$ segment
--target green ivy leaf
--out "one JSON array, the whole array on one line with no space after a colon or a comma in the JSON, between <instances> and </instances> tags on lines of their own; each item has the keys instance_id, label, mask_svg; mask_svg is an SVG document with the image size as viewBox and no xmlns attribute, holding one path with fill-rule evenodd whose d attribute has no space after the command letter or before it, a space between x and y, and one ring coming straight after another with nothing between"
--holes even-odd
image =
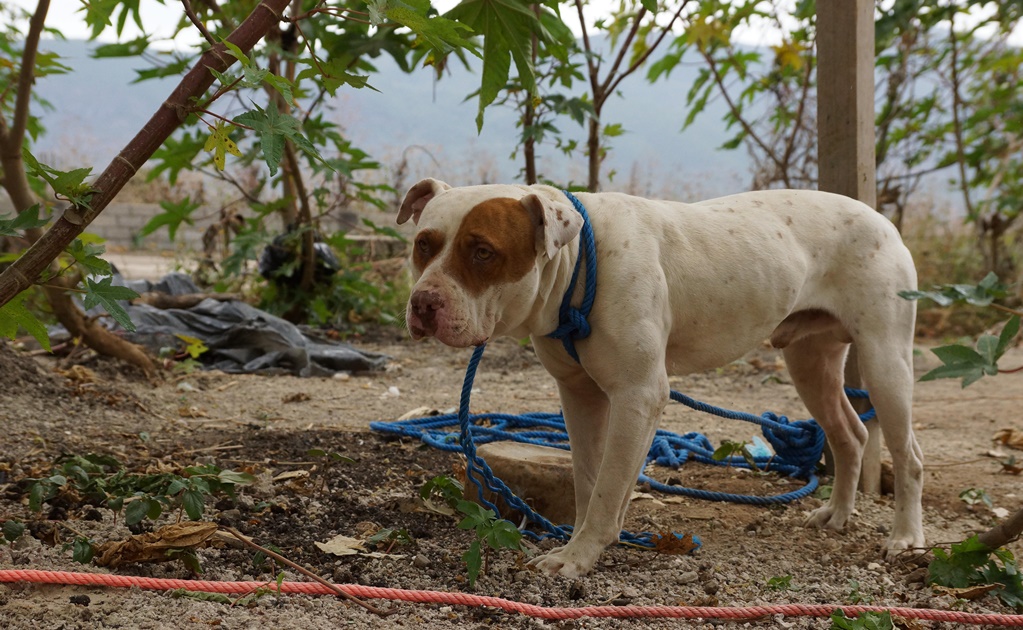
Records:
<instances>
[{"instance_id":1,"label":"green ivy leaf","mask_svg":"<svg viewBox=\"0 0 1023 630\"><path fill-rule=\"evenodd\" d=\"M136 329L124 307L118 302L137 298L138 294L132 289L122 286L112 285L112 277L104 277L97 282L91 278L86 278L84 307L88 309L100 304L114 319L121 326L128 331L133 333Z\"/></svg>"}]
</instances>

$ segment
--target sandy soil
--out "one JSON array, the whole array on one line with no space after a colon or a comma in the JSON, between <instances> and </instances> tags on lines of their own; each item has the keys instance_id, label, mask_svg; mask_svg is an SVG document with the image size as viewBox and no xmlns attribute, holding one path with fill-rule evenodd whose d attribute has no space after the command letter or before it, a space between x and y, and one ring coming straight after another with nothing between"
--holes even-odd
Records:
<instances>
[{"instance_id":1,"label":"sandy soil","mask_svg":"<svg viewBox=\"0 0 1023 630\"><path fill-rule=\"evenodd\" d=\"M77 369L52 360L29 360L0 345L0 423L6 435L0 457L0 521L13 518L30 523L30 534L0 549L0 567L106 572L111 569L76 564L62 544L79 532L100 543L130 535L111 511L73 502L29 512L24 478L46 474L59 454L109 454L137 470L204 463L250 471L264 481L285 471L311 471L311 476L242 488L237 499L207 505L206 519L234 526L335 582L448 591L469 591L459 557L471 540L453 518L410 508L422 483L434 475L449 474L458 458L403 440L384 439L368 430L370 421L390 420L420 406L446 410L456 405L468 351L451 350L435 343L403 344L395 333L364 347L394 357L386 372L343 379L239 376L202 372L169 376L155 384L96 359ZM507 551L493 555L474 592L548 606L692 604L733 606L776 603L851 603L1011 612L992 597L964 603L925 587L916 564L882 562L881 546L892 516L891 497L859 496L857 515L843 534L801 528L802 518L821 501L812 497L788 506L765 508L659 497L635 500L626 525L631 529L698 533L704 548L684 557L623 548L608 550L592 575L577 581L550 578L525 569L520 555ZM400 614L383 619L329 597L265 596L252 603L233 605L175 597L162 592L17 584L0 586L0 627L53 628L447 627L557 628L678 627L678 622L595 620L548 622L487 610L435 605L395 604ZM926 458L925 525L929 543L955 542L995 522L988 506L967 506L958 496L966 488L983 489L995 507L1015 511L1021 504L1020 477L1002 474L999 460L990 456L992 434L1003 428L1023 429L1023 373L985 379L963 391L956 380L917 384L914 423ZM806 415L778 357L765 350L714 373L672 379L674 388L713 404L755 412L768 409L800 419ZM507 340L490 344L477 378L472 410L517 412L558 409L554 385L527 348ZM328 555L311 544L341 534L355 537L386 528L406 528L413 540L382 557ZM220 547L199 550L204 579L272 581L275 569L255 566L250 550ZM688 463L676 474L688 485L772 493L789 482ZM664 414L663 427L677 432L702 431L717 445L722 439L749 440L756 427L715 419L672 405ZM179 562L123 565L113 573L188 578L191 572ZM310 447L339 452L358 462L334 467L326 476L306 453ZM767 618L748 624L757 627L827 628L824 620ZM920 353L918 375L936 364L927 352ZM1006 365L1023 365L1023 350L1009 353ZM791 576L788 588L771 588L769 579ZM1017 541L1010 548L1019 556L1023 546Z\"/></svg>"}]
</instances>

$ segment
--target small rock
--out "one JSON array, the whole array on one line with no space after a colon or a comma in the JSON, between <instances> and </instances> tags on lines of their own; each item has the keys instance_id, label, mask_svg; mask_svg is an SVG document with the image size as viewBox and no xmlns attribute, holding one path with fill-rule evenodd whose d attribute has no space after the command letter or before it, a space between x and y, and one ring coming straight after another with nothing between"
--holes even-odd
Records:
<instances>
[{"instance_id":1,"label":"small rock","mask_svg":"<svg viewBox=\"0 0 1023 630\"><path fill-rule=\"evenodd\" d=\"M413 560L413 566L418 569L423 570L429 568L431 564L430 560L425 556L421 554L417 554Z\"/></svg>"},{"instance_id":2,"label":"small rock","mask_svg":"<svg viewBox=\"0 0 1023 630\"><path fill-rule=\"evenodd\" d=\"M333 375L332 379L342 381L347 381L351 379L351 375L346 372L338 372Z\"/></svg>"},{"instance_id":3,"label":"small rock","mask_svg":"<svg viewBox=\"0 0 1023 630\"><path fill-rule=\"evenodd\" d=\"M69 600L71 604L82 606L89 606L91 602L90 596L82 594L84 595L75 595L70 597Z\"/></svg>"},{"instance_id":4,"label":"small rock","mask_svg":"<svg viewBox=\"0 0 1023 630\"><path fill-rule=\"evenodd\" d=\"M922 583L926 580L929 570L927 567L920 567L906 575L905 581L908 583Z\"/></svg>"},{"instance_id":5,"label":"small rock","mask_svg":"<svg viewBox=\"0 0 1023 630\"><path fill-rule=\"evenodd\" d=\"M879 563L875 562L872 562L868 563L866 568L871 571L879 571L882 567Z\"/></svg>"},{"instance_id":6,"label":"small rock","mask_svg":"<svg viewBox=\"0 0 1023 630\"><path fill-rule=\"evenodd\" d=\"M585 584L580 580L575 580L571 585L568 592L569 599L576 600L584 599L586 596L586 591Z\"/></svg>"},{"instance_id":7,"label":"small rock","mask_svg":"<svg viewBox=\"0 0 1023 630\"><path fill-rule=\"evenodd\" d=\"M194 392L198 391L197 388L190 383L186 381L182 381L176 386L177 391L182 392Z\"/></svg>"},{"instance_id":8,"label":"small rock","mask_svg":"<svg viewBox=\"0 0 1023 630\"><path fill-rule=\"evenodd\" d=\"M715 595L719 590L720 586L717 580L712 579L706 582L703 587L704 591L707 595Z\"/></svg>"},{"instance_id":9,"label":"small rock","mask_svg":"<svg viewBox=\"0 0 1023 630\"><path fill-rule=\"evenodd\" d=\"M677 580L679 584L689 584L698 581L699 577L698 572L694 571L689 571L683 573L679 576Z\"/></svg>"}]
</instances>

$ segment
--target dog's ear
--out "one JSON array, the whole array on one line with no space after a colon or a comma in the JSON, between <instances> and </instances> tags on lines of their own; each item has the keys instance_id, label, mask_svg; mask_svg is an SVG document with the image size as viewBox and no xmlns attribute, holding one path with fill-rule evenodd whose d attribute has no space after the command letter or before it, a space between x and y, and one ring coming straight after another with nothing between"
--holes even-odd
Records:
<instances>
[{"instance_id":1,"label":"dog's ear","mask_svg":"<svg viewBox=\"0 0 1023 630\"><path fill-rule=\"evenodd\" d=\"M396 220L397 224L403 224L411 217L414 223L418 224L422 210L433 197L442 192L451 189L451 186L441 181L430 178L426 178L411 187L405 196L398 213Z\"/></svg>"},{"instance_id":2,"label":"dog's ear","mask_svg":"<svg viewBox=\"0 0 1023 630\"><path fill-rule=\"evenodd\" d=\"M567 244L578 235L583 225L583 218L567 200L563 202L535 194L531 194L519 200L530 214L537 228L536 245L537 251L543 251L549 259L554 257L558 250Z\"/></svg>"}]
</instances>

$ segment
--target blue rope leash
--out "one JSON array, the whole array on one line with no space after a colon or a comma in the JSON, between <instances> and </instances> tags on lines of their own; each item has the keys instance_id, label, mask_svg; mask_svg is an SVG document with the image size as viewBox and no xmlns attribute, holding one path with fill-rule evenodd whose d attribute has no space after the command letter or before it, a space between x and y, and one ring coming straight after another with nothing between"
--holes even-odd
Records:
<instances>
[{"instance_id":1,"label":"blue rope leash","mask_svg":"<svg viewBox=\"0 0 1023 630\"><path fill-rule=\"evenodd\" d=\"M477 369L485 348L484 344L475 348L467 366L458 412L394 422L374 422L369 425L375 431L419 438L425 443L441 450L463 452L467 461L467 476L477 488L481 503L498 513L497 507L485 498L484 488L499 496L513 509L523 514L541 529L540 533L527 530L523 533L536 540L551 538L569 540L572 530L570 525L556 525L534 510L508 488L476 452L476 445L506 440L570 450L563 414L538 412L522 414L469 414L470 396ZM700 499L759 505L786 503L806 497L819 486L815 471L822 454L826 436L814 419L793 422L769 411L759 415L723 409L696 400L672 390L670 398L692 409L727 419L740 420L757 424L775 451L774 455L752 456L752 464L743 456L733 456L720 460L713 459L714 449L707 437L695 431L682 435L662 430L656 432L646 462L677 469L690 459L707 464L770 471L808 480L799 490L764 497L726 493L668 485L641 474L638 481L660 492ZM579 255L567 290L560 307L560 325L549 337L560 339L569 355L579 362L573 341L589 336L590 328L587 320L596 292L596 247L586 209L575 196L566 191L566 195L584 218ZM620 543L653 548L655 535L649 532L633 533L621 531ZM578 310L570 305L583 257L586 265L586 284L583 300ZM851 398L867 398L867 391L847 388L845 394ZM876 412L872 409L859 416L864 423L873 418ZM700 540L693 535L693 542L699 547Z\"/></svg>"},{"instance_id":2,"label":"blue rope leash","mask_svg":"<svg viewBox=\"0 0 1023 630\"><path fill-rule=\"evenodd\" d=\"M580 251L576 261L569 285L563 297L559 311L559 326L546 336L561 340L567 353L578 363L579 359L573 341L587 338L591 331L588 319L595 298L597 277L596 260L596 242L588 214L583 204L571 192L563 191L584 220L583 226L580 232ZM585 259L586 269L586 282L583 299L579 308L571 307L571 301L577 283L581 262Z\"/></svg>"}]
</instances>

